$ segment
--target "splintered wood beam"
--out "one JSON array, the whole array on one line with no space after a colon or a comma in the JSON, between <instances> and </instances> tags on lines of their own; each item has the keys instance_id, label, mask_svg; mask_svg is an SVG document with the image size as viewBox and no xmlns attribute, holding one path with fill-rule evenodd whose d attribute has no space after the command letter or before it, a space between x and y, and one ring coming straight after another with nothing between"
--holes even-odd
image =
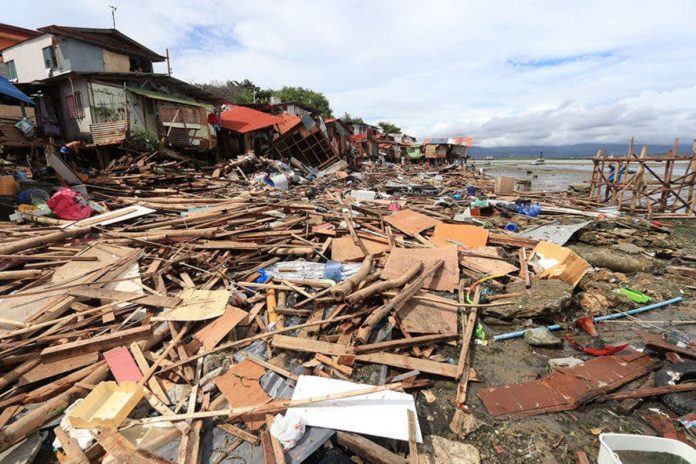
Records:
<instances>
[{"instance_id":1,"label":"splintered wood beam","mask_svg":"<svg viewBox=\"0 0 696 464\"><path fill-rule=\"evenodd\" d=\"M370 344L358 346L354 349L356 354L361 354L388 350L398 348L423 345L452 340L456 339L459 336L458 333L445 333L443 334L436 334L419 336Z\"/></svg>"},{"instance_id":2,"label":"splintered wood beam","mask_svg":"<svg viewBox=\"0 0 696 464\"><path fill-rule=\"evenodd\" d=\"M118 346L127 345L134 341L142 340L149 337L152 333L150 325L145 325L100 336L49 347L42 350L40 355L42 360L48 361L67 358L86 353L101 351Z\"/></svg>"},{"instance_id":3,"label":"splintered wood beam","mask_svg":"<svg viewBox=\"0 0 696 464\"><path fill-rule=\"evenodd\" d=\"M352 433L339 431L336 433L338 444L341 446L348 449L366 461L375 464L408 464L406 459L359 435Z\"/></svg>"}]
</instances>

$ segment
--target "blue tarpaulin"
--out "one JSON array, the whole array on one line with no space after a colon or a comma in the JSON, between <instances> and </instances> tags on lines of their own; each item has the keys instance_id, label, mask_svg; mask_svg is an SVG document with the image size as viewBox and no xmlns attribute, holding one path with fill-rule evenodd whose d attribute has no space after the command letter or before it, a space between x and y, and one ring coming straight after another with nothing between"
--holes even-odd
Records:
<instances>
[{"instance_id":1,"label":"blue tarpaulin","mask_svg":"<svg viewBox=\"0 0 696 464\"><path fill-rule=\"evenodd\" d=\"M2 76L0 76L0 99L5 99L7 98L12 99L32 105L35 103L25 94L18 89L10 82Z\"/></svg>"}]
</instances>

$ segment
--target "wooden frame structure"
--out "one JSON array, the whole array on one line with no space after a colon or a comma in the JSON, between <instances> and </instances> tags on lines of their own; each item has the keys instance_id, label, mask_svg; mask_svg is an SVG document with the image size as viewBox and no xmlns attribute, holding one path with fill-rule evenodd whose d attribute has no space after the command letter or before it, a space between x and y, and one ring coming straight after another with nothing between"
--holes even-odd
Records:
<instances>
[{"instance_id":1,"label":"wooden frame structure","mask_svg":"<svg viewBox=\"0 0 696 464\"><path fill-rule=\"evenodd\" d=\"M608 206L618 206L619 210L634 213L645 213L649 217L692 217L696 215L696 140L689 155L678 155L679 139L676 139L672 149L665 155L648 155L648 145L643 145L639 155L633 152L634 142L632 137L627 155L620 157L611 156L599 149L593 159L594 167L591 182L590 200L606 204ZM683 173L680 168L675 173L675 166L683 166Z\"/></svg>"}]
</instances>

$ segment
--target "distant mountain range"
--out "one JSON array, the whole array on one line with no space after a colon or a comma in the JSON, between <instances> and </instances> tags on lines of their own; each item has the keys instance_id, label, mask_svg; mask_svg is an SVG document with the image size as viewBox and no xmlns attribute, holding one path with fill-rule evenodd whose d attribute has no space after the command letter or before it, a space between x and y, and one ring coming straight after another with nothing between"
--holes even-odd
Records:
<instances>
[{"instance_id":1,"label":"distant mountain range","mask_svg":"<svg viewBox=\"0 0 696 464\"><path fill-rule=\"evenodd\" d=\"M537 158L542 151L544 158L586 158L595 156L598 149L606 150L609 154L619 155L628 153L628 143L582 143L580 144L562 145L558 146L544 145L508 146L500 147L488 147L472 146L468 153L474 158L481 158L492 156L495 158ZM653 154L665 153L672 148L672 145L662 144L648 144L649 152ZM680 144L680 153L690 151L691 147ZM634 147L634 152L639 153L641 144Z\"/></svg>"}]
</instances>

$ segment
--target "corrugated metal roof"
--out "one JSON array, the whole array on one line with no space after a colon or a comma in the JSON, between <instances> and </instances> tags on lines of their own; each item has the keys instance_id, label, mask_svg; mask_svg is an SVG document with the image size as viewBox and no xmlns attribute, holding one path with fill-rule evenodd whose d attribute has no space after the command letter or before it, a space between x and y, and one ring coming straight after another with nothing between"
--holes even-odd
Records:
<instances>
[{"instance_id":1,"label":"corrugated metal roof","mask_svg":"<svg viewBox=\"0 0 696 464\"><path fill-rule=\"evenodd\" d=\"M212 108L212 106L201 103L193 99L178 96L174 96L167 94L147 89L140 88L134 87L129 87L128 90L136 94L144 96L148 98L176 103L193 106L208 108Z\"/></svg>"},{"instance_id":2,"label":"corrugated metal roof","mask_svg":"<svg viewBox=\"0 0 696 464\"><path fill-rule=\"evenodd\" d=\"M283 114L277 116L282 120L278 123L278 127L281 134L285 134L287 132L291 130L301 122L301 118L285 113L281 113Z\"/></svg>"},{"instance_id":3,"label":"corrugated metal roof","mask_svg":"<svg viewBox=\"0 0 696 464\"><path fill-rule=\"evenodd\" d=\"M2 76L0 76L0 100L5 99L15 100L21 102L26 103L30 105L35 105L31 98L22 92L17 88L8 80Z\"/></svg>"},{"instance_id":4,"label":"corrugated metal roof","mask_svg":"<svg viewBox=\"0 0 696 464\"><path fill-rule=\"evenodd\" d=\"M279 126L285 122L283 118L279 116L266 113L242 106L233 106L232 108L221 113L221 126L226 129L241 133L246 133L277 125Z\"/></svg>"},{"instance_id":5,"label":"corrugated metal roof","mask_svg":"<svg viewBox=\"0 0 696 464\"><path fill-rule=\"evenodd\" d=\"M151 50L115 29L91 28L71 27L51 25L37 29L41 32L68 37L97 45L117 53L146 58L156 62L164 61L165 57Z\"/></svg>"}]
</instances>

